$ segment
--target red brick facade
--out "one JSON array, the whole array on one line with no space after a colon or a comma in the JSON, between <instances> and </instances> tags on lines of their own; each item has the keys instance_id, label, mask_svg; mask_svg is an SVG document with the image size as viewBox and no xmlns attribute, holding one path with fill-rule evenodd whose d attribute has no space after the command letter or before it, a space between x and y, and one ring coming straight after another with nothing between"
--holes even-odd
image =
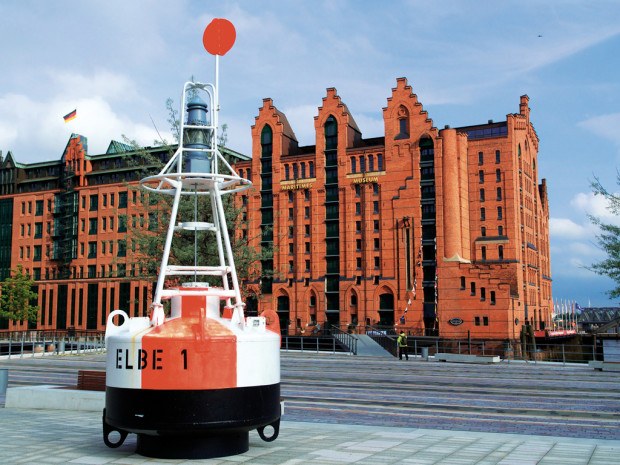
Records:
<instances>
[{"instance_id":1,"label":"red brick facade","mask_svg":"<svg viewBox=\"0 0 620 465\"><path fill-rule=\"evenodd\" d=\"M254 189L244 196L246 229L238 232L254 239L256 247L274 248L273 261L262 262L266 271L260 283L248 283L256 293L256 300L250 299L249 307L276 309L291 333L308 331L314 324L399 324L410 330L445 336L515 339L526 321L543 329L551 311L551 279L549 253L548 203L545 180L539 181L537 169L538 137L531 123L527 96L521 96L518 114L508 114L505 121L455 128L437 129L403 77L399 79L383 111L385 128L383 137L364 139L351 113L333 88L328 89L315 119L316 145L301 148L285 116L266 98L252 128L252 161L237 163L237 169L254 183Z\"/></svg>"}]
</instances>

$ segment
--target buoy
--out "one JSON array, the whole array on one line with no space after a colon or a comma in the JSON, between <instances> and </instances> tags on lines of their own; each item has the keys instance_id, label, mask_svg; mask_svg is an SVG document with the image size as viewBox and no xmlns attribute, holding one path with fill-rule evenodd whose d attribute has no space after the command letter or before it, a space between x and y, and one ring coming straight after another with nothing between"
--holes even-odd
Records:
<instances>
[{"instance_id":1,"label":"buoy","mask_svg":"<svg viewBox=\"0 0 620 465\"><path fill-rule=\"evenodd\" d=\"M103 415L103 433L105 445L113 448L122 445L129 434L137 434L137 453L156 458L211 458L243 453L249 449L249 431L256 429L263 440L272 441L278 437L281 412L280 387L280 331L278 319L272 312L256 317L245 315L221 197L251 187L251 181L240 177L221 155L217 146L218 116L215 110L219 108L217 85L189 82L184 87L181 105L181 128L183 136L176 152L160 173L143 179L141 185L149 191L173 196L171 215L150 317L131 317L121 310L115 310L108 317L106 329L106 397ZM218 251L218 261L214 264L201 264L198 249L194 250L195 259L192 265L168 263L175 232L211 234ZM214 52L224 55L234 42L234 27L224 19L205 32L204 40L221 29ZM194 197L196 207L190 222L179 218L179 203L182 195ZM208 196L211 207L208 212L198 211L198 196ZM174 287L165 287L172 276L190 281ZM169 312L163 310L169 301Z\"/></svg>"}]
</instances>

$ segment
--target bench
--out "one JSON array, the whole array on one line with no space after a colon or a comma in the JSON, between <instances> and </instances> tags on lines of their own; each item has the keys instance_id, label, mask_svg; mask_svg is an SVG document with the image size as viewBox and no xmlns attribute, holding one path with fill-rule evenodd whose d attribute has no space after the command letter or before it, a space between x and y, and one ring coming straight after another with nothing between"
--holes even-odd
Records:
<instances>
[{"instance_id":1,"label":"bench","mask_svg":"<svg viewBox=\"0 0 620 465\"><path fill-rule=\"evenodd\" d=\"M620 372L620 362L614 362L594 361L588 361L588 365L598 371Z\"/></svg>"},{"instance_id":2,"label":"bench","mask_svg":"<svg viewBox=\"0 0 620 465\"><path fill-rule=\"evenodd\" d=\"M435 356L435 360L446 362L469 363L477 364L481 364L500 363L500 356L484 356L464 354L442 353L436 353Z\"/></svg>"},{"instance_id":3,"label":"bench","mask_svg":"<svg viewBox=\"0 0 620 465\"><path fill-rule=\"evenodd\" d=\"M105 391L106 383L106 372L98 370L78 370L77 390L98 391Z\"/></svg>"}]
</instances>

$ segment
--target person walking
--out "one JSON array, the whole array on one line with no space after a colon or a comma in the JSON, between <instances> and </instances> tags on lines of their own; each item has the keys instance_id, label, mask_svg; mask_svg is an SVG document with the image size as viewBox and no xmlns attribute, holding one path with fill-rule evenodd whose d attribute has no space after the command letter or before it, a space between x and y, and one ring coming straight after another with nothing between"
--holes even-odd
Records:
<instances>
[{"instance_id":1,"label":"person walking","mask_svg":"<svg viewBox=\"0 0 620 465\"><path fill-rule=\"evenodd\" d=\"M407 337L404 331L405 330L401 330L400 334L397 339L397 342L399 358L401 361L402 359L403 354L405 355L407 362L408 360L408 354Z\"/></svg>"}]
</instances>

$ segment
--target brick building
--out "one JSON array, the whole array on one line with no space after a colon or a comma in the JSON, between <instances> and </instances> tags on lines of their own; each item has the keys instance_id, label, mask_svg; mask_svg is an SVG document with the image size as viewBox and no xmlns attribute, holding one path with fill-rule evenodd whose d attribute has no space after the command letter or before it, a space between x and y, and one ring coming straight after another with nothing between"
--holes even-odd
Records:
<instances>
[{"instance_id":1,"label":"brick building","mask_svg":"<svg viewBox=\"0 0 620 465\"><path fill-rule=\"evenodd\" d=\"M247 225L238 233L254 239L254 246L274 249L273 258L262 261L263 277L259 282L246 284L252 293L247 303L250 311L274 308L290 333L305 331L316 324L354 325L399 324L412 331L454 337L517 338L524 322L543 329L551 314L551 285L549 251L548 201L545 180L539 181L537 167L538 137L530 121L529 97L521 96L517 113L506 115L506 120L457 128L436 128L404 77L399 79L383 110L384 136L364 139L351 113L333 88L328 89L314 121L317 142L312 146L300 146L285 115L275 107L271 99L265 99L252 128L252 160L237 163L238 172L253 181L255 189L242 197Z\"/></svg>"},{"instance_id":2,"label":"brick building","mask_svg":"<svg viewBox=\"0 0 620 465\"><path fill-rule=\"evenodd\" d=\"M88 155L86 137L72 134L60 160L28 164L19 163L10 152L4 157L0 156L0 280L5 279L19 264L35 281L40 311L36 324L30 324L31 328L49 330L74 328L84 330L104 330L108 314L115 309L123 309L133 316L146 315L151 303L151 278L144 278L136 257L139 252L127 231L135 228L146 229L153 223L153 208L147 208L148 198L144 190L136 188L137 182L150 169L145 160L155 168L169 159L175 147L149 147L138 153L131 147L115 141L111 142L105 154ZM0 329L27 329L28 323L0 321ZM234 160L248 158L222 147L228 157Z\"/></svg>"}]
</instances>

